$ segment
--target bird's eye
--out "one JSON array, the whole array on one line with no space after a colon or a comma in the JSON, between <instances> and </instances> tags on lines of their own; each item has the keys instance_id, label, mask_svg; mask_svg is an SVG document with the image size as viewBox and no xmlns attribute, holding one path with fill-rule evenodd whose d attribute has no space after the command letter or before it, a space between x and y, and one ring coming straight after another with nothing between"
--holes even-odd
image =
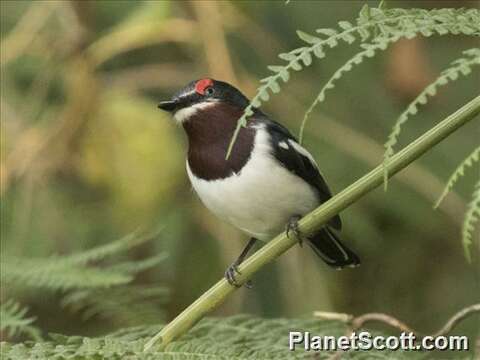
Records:
<instances>
[{"instance_id":1,"label":"bird's eye","mask_svg":"<svg viewBox=\"0 0 480 360\"><path fill-rule=\"evenodd\" d=\"M207 96L212 96L214 94L214 90L213 87L208 87L204 90L204 94Z\"/></svg>"}]
</instances>

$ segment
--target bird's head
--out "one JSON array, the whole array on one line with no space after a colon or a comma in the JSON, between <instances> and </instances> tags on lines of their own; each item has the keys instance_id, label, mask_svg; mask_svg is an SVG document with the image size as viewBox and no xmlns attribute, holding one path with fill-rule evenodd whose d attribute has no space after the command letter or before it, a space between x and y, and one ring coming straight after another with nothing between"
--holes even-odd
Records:
<instances>
[{"instance_id":1,"label":"bird's head","mask_svg":"<svg viewBox=\"0 0 480 360\"><path fill-rule=\"evenodd\" d=\"M176 120L180 123L186 123L195 115L202 113L208 116L216 113L223 112L231 113L232 121L237 121L239 116L249 103L249 100L237 89L228 83L207 78L193 81L179 91L169 100L160 102L158 106L161 109L172 113Z\"/></svg>"}]
</instances>

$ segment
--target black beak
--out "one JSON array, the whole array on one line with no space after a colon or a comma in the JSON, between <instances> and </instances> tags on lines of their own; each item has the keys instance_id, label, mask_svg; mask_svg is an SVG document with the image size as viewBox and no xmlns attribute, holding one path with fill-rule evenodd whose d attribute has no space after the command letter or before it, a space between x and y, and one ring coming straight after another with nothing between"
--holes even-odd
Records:
<instances>
[{"instance_id":1,"label":"black beak","mask_svg":"<svg viewBox=\"0 0 480 360\"><path fill-rule=\"evenodd\" d=\"M179 103L179 102L174 100L170 100L168 101L163 101L159 103L158 108L159 108L165 111L172 112L178 107Z\"/></svg>"}]
</instances>

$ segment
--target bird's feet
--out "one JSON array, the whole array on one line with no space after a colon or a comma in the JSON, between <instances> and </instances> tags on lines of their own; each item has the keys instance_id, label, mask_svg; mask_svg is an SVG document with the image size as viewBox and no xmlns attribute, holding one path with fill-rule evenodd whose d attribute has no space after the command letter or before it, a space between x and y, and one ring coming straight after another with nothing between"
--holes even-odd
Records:
<instances>
[{"instance_id":1,"label":"bird's feet","mask_svg":"<svg viewBox=\"0 0 480 360\"><path fill-rule=\"evenodd\" d=\"M241 275L241 273L238 269L238 265L240 265L236 262L234 262L226 269L225 273L225 277L227 281L229 284L238 288L242 286L236 279L237 274ZM252 289L252 284L251 280L249 280L245 283L245 287L250 289L251 287Z\"/></svg>"},{"instance_id":2,"label":"bird's feet","mask_svg":"<svg viewBox=\"0 0 480 360\"><path fill-rule=\"evenodd\" d=\"M303 237L298 227L298 222L301 218L301 216L297 215L293 215L289 220L286 226L286 234L290 239L290 234L293 233L301 247L303 246Z\"/></svg>"},{"instance_id":3,"label":"bird's feet","mask_svg":"<svg viewBox=\"0 0 480 360\"><path fill-rule=\"evenodd\" d=\"M241 285L237 282L236 277L237 274L241 274L238 269L238 266L236 262L234 262L226 269L225 273L225 277L229 284L236 287L240 287Z\"/></svg>"}]
</instances>

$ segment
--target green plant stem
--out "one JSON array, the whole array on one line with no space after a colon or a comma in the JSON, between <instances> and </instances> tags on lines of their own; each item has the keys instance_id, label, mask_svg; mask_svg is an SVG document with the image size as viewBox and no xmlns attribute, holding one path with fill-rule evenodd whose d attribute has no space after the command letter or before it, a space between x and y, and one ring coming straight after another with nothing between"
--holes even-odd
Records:
<instances>
[{"instance_id":1,"label":"green plant stem","mask_svg":"<svg viewBox=\"0 0 480 360\"><path fill-rule=\"evenodd\" d=\"M480 96L478 96L404 148L399 152L391 157L387 165L389 177L400 171L459 128L480 113ZM299 223L299 229L306 237L319 229L330 219L366 194L382 184L384 171L384 165L380 165L301 219ZM168 324L145 345L145 351L151 348L158 340L162 348L185 333L205 315L224 301L228 295L237 289L231 285L223 278L200 297L172 321ZM253 274L297 243L297 239L287 237L284 232L264 246L238 267L241 274L237 276L237 281L241 284L245 283Z\"/></svg>"}]
</instances>

